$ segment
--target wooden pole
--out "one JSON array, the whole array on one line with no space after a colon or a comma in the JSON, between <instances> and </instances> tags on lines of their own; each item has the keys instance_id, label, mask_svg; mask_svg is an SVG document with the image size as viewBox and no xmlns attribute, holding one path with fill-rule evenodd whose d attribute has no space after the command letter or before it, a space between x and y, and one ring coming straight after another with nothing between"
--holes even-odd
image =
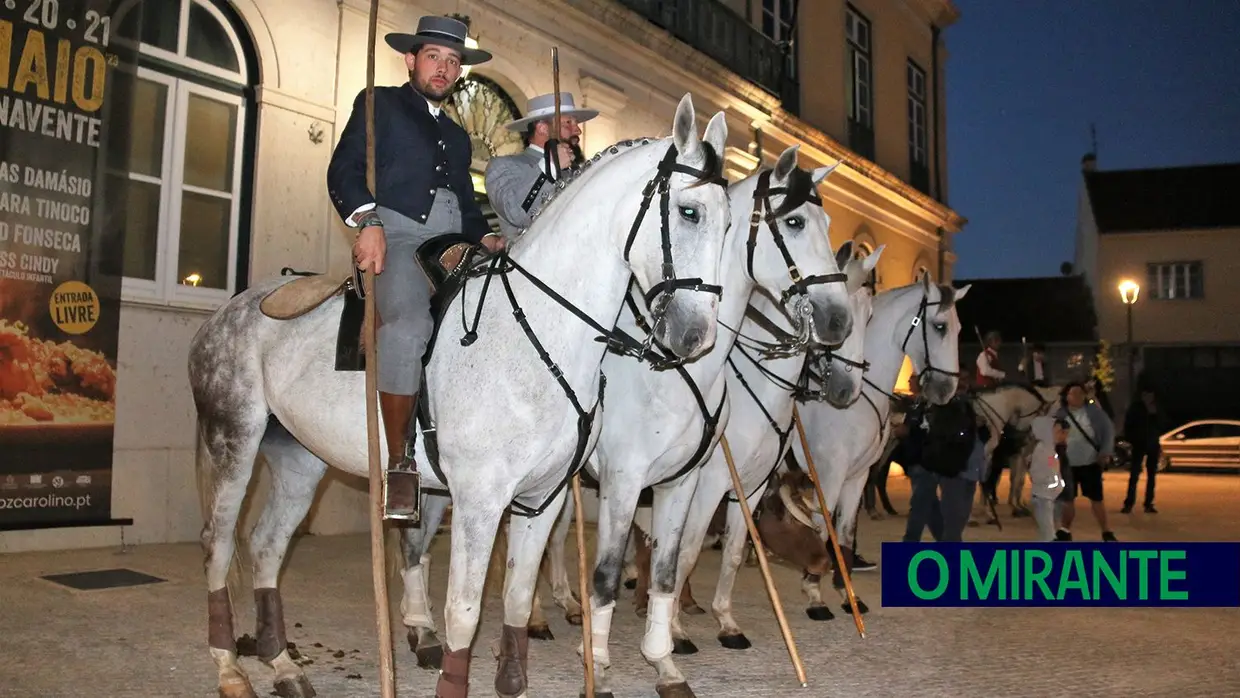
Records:
<instances>
[{"instance_id":1,"label":"wooden pole","mask_svg":"<svg viewBox=\"0 0 1240 698\"><path fill-rule=\"evenodd\" d=\"M865 626L859 610L857 601L852 584L850 573L844 562L838 539L820 482L809 446L804 427L795 404L792 413L797 426L800 439L806 458L808 474L814 485L822 514L834 552L836 564L841 572L854 621L861 638L865 638Z\"/></svg>"},{"instance_id":2,"label":"wooden pole","mask_svg":"<svg viewBox=\"0 0 1240 698\"><path fill-rule=\"evenodd\" d=\"M383 481L385 473L381 466L379 421L377 399L377 364L375 287L373 270L366 270L363 278L365 301L363 340L365 345L366 408L367 418L369 469L369 510L373 587L379 639L379 673L381 698L395 698L394 654L385 563L386 559L383 513ZM365 100L366 118L366 170L367 186L372 193L376 191L374 104L375 54L379 0L372 0L370 6Z\"/></svg>"},{"instance_id":3,"label":"wooden pole","mask_svg":"<svg viewBox=\"0 0 1240 698\"><path fill-rule=\"evenodd\" d=\"M572 490L575 507L575 523L578 553L580 602L582 607L583 657L586 690L585 694L586 698L595 698L592 637L592 618L588 582L589 576L585 540L584 515L579 472L572 477ZM561 120L561 107L558 52L558 47L552 47L551 52L554 100L554 111L551 138L557 143L557 152L548 153L553 162L558 164L558 143L560 138Z\"/></svg>"},{"instance_id":4,"label":"wooden pole","mask_svg":"<svg viewBox=\"0 0 1240 698\"><path fill-rule=\"evenodd\" d=\"M744 489L734 462L726 436L722 436L720 442L729 468L734 490L742 512L749 534L755 548L765 583L782 635L801 686L804 689L808 684L805 670L786 619L778 592L774 585L767 559L766 553L750 511Z\"/></svg>"}]
</instances>

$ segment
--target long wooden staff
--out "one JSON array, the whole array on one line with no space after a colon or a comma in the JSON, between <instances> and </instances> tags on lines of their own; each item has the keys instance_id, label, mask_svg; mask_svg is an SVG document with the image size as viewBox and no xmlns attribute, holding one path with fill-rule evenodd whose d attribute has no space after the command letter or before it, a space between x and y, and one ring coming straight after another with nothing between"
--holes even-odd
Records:
<instances>
[{"instance_id":1,"label":"long wooden staff","mask_svg":"<svg viewBox=\"0 0 1240 698\"><path fill-rule=\"evenodd\" d=\"M768 593L784 640L802 689L808 685L806 673L786 618L778 592L775 587L768 563L765 548L760 537L747 502L746 494L738 474L726 436L722 436L720 441L730 472L734 491L738 501L752 542L755 548Z\"/></svg>"},{"instance_id":2,"label":"long wooden staff","mask_svg":"<svg viewBox=\"0 0 1240 698\"><path fill-rule=\"evenodd\" d=\"M395 698L394 652L385 565L386 555L382 512L383 506L383 486L385 473L381 467L377 397L377 364L375 287L373 270L366 270L363 276L365 303L363 340L365 348L366 401L369 467L370 531L372 563L372 573L379 639L379 673L381 698ZM374 115L375 48L376 42L379 0L372 0L370 8L365 103L367 185L373 195L376 189Z\"/></svg>"},{"instance_id":3,"label":"long wooden staff","mask_svg":"<svg viewBox=\"0 0 1240 698\"><path fill-rule=\"evenodd\" d=\"M832 520L832 515L827 506L825 496L818 477L807 439L805 430L797 408L794 403L793 416L797 426L800 439L806 458L808 474L814 485L822 514L834 552L836 564L840 571L844 582L849 603L856 626L861 638L865 639L865 626L859 610L857 601L852 584L850 573L844 561L836 532Z\"/></svg>"},{"instance_id":4,"label":"long wooden staff","mask_svg":"<svg viewBox=\"0 0 1240 698\"><path fill-rule=\"evenodd\" d=\"M592 641L592 622L588 578L587 558L585 540L585 523L579 472L572 477L572 489L575 507L575 522L578 553L580 602L583 610L583 656L586 690L586 698L595 698ZM551 162L558 164L558 146L561 130L561 107L558 54L558 47L552 47L551 54L553 78L554 110L552 129L552 138L557 145L557 152L548 153Z\"/></svg>"}]
</instances>

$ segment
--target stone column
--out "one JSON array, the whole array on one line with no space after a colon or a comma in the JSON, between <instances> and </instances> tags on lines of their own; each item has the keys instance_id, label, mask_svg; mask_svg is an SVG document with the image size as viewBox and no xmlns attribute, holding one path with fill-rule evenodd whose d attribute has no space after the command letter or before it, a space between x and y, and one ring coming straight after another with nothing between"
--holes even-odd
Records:
<instances>
[{"instance_id":1,"label":"stone column","mask_svg":"<svg viewBox=\"0 0 1240 698\"><path fill-rule=\"evenodd\" d=\"M579 78L580 94L583 107L599 110L599 116L582 125L583 135L582 149L587 157L591 157L596 153L628 136L620 126L620 115L628 102L628 97L622 89L611 84L596 76L583 72Z\"/></svg>"}]
</instances>

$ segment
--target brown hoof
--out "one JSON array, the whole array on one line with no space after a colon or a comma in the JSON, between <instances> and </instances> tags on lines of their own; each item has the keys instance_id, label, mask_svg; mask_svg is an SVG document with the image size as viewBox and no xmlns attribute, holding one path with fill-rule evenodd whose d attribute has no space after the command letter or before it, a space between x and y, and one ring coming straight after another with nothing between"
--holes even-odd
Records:
<instances>
[{"instance_id":1,"label":"brown hoof","mask_svg":"<svg viewBox=\"0 0 1240 698\"><path fill-rule=\"evenodd\" d=\"M248 679L241 678L230 681L218 687L218 694L219 698L258 698Z\"/></svg>"},{"instance_id":2,"label":"brown hoof","mask_svg":"<svg viewBox=\"0 0 1240 698\"><path fill-rule=\"evenodd\" d=\"M554 640L554 636L548 625L544 624L537 626L529 626L527 630L529 638L544 641L550 641Z\"/></svg>"},{"instance_id":3,"label":"brown hoof","mask_svg":"<svg viewBox=\"0 0 1240 698\"><path fill-rule=\"evenodd\" d=\"M566 613L565 618L566 622L573 626L579 626L583 625L583 618L581 613L574 613L570 614Z\"/></svg>"},{"instance_id":4,"label":"brown hoof","mask_svg":"<svg viewBox=\"0 0 1240 698\"><path fill-rule=\"evenodd\" d=\"M752 644L742 632L735 635L719 635L718 639L720 643L724 648L732 650L745 650L751 648Z\"/></svg>"},{"instance_id":5,"label":"brown hoof","mask_svg":"<svg viewBox=\"0 0 1240 698\"><path fill-rule=\"evenodd\" d=\"M639 617L644 618L647 614L647 606L636 606L635 609L635 614Z\"/></svg>"},{"instance_id":6,"label":"brown hoof","mask_svg":"<svg viewBox=\"0 0 1240 698\"><path fill-rule=\"evenodd\" d=\"M429 670L438 670L442 664L444 654L442 645L438 645L427 646L414 649L415 656L419 668Z\"/></svg>"},{"instance_id":7,"label":"brown hoof","mask_svg":"<svg viewBox=\"0 0 1240 698\"><path fill-rule=\"evenodd\" d=\"M659 698L697 698L686 682L679 683L656 686L656 692Z\"/></svg>"},{"instance_id":8,"label":"brown hoof","mask_svg":"<svg viewBox=\"0 0 1240 698\"><path fill-rule=\"evenodd\" d=\"M276 681L274 685L275 693L279 698L314 698L317 694L307 678L303 675L293 679L281 679Z\"/></svg>"},{"instance_id":9,"label":"brown hoof","mask_svg":"<svg viewBox=\"0 0 1240 698\"><path fill-rule=\"evenodd\" d=\"M681 609L683 613L694 616L699 615L703 615L707 612L695 603L686 606Z\"/></svg>"}]
</instances>

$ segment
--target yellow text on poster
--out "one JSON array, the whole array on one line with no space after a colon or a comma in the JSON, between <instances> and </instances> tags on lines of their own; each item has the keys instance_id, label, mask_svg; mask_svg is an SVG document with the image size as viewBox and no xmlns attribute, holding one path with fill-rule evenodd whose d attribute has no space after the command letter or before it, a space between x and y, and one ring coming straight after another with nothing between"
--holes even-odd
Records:
<instances>
[{"instance_id":1,"label":"yellow text on poster","mask_svg":"<svg viewBox=\"0 0 1240 698\"><path fill-rule=\"evenodd\" d=\"M73 280L62 283L52 294L49 304L49 311L54 323L64 332L75 335L83 334L91 330L99 319L100 309L99 298L93 289L83 282Z\"/></svg>"}]
</instances>

